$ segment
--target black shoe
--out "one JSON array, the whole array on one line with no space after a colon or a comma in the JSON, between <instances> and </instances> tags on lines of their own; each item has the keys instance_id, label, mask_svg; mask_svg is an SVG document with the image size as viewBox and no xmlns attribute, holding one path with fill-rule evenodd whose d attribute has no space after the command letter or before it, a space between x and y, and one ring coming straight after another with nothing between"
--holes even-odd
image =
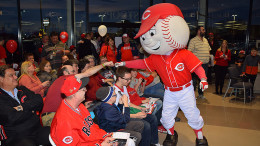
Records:
<instances>
[{"instance_id":1,"label":"black shoe","mask_svg":"<svg viewBox=\"0 0 260 146\"><path fill-rule=\"evenodd\" d=\"M208 146L208 144L207 140L203 135L203 139L197 139L196 137L196 146Z\"/></svg>"},{"instance_id":2,"label":"black shoe","mask_svg":"<svg viewBox=\"0 0 260 146\"><path fill-rule=\"evenodd\" d=\"M215 92L212 94L216 94L219 95L219 92Z\"/></svg>"},{"instance_id":3,"label":"black shoe","mask_svg":"<svg viewBox=\"0 0 260 146\"><path fill-rule=\"evenodd\" d=\"M163 143L163 146L176 146L178 141L178 135L176 131L174 129L174 135L167 134L166 138Z\"/></svg>"}]
</instances>

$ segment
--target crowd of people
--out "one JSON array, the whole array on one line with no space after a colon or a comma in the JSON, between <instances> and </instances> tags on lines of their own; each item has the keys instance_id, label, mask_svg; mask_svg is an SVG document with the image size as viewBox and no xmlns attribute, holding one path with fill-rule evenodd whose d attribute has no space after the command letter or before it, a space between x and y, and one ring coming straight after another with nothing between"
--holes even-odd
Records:
<instances>
[{"instance_id":1,"label":"crowd of people","mask_svg":"<svg viewBox=\"0 0 260 146\"><path fill-rule=\"evenodd\" d=\"M228 43L225 39L219 44L215 38L213 33L209 33L208 41L205 37L205 30L203 26L199 26L196 30L196 36L190 40L188 45L188 49L192 52L203 62L202 66L204 69L207 76L208 81L211 85L213 83L212 78L213 80L212 74L215 73L215 94L219 95L223 95L224 82L228 69L230 65L231 57L231 51L228 47ZM235 64L242 77L244 81L249 79L253 86L255 81L258 70L258 65L260 62L256 47L252 47L250 53L246 57L246 53L243 49L238 51L238 55L235 59ZM197 75L193 74L193 81L195 89L198 84L198 79ZM198 98L206 99L202 92L198 87ZM251 61L248 61L249 57ZM254 97L253 93L251 96ZM253 87L251 90L253 91Z\"/></svg>"},{"instance_id":2,"label":"crowd of people","mask_svg":"<svg viewBox=\"0 0 260 146\"><path fill-rule=\"evenodd\" d=\"M85 144L90 145L113 145L114 139L112 135L113 132L129 132L131 138L126 141L130 144L132 140L137 145L143 146L154 145L159 145L158 130L158 125L161 125L160 121L162 112L163 100L165 88L156 72L150 72L146 70L132 69L122 67L114 68L116 62L135 60L144 57L140 52L141 48L134 43L130 42L130 37L126 33L122 35L122 43L116 48L114 38L110 36L106 36L103 43L94 38L92 33L81 35L81 39L76 46L68 46L60 41L57 32L51 32L49 41L49 35L43 35L41 45L37 44L37 49L42 52L33 53L26 53L24 62L20 63L20 70L18 75L13 68L6 64L5 59L4 39L0 37L0 113L0 139L3 145L50 145L49 138L58 145L64 145L68 144L79 145ZM231 52L228 48L228 44L226 40L222 41L221 46L214 38L214 33L209 33L209 41L205 37L205 31L203 26L197 28L195 37L190 40L187 48L201 61L209 82L212 82L212 71L215 71L215 93L219 95L223 94L224 81L231 58ZM260 61L256 48L253 48L250 54L246 56L245 51L240 51L236 61L236 65L241 71L241 76L247 76L250 80L250 82L254 84L258 70L257 66ZM195 91L199 79L195 73L192 77ZM198 88L199 98L205 98L203 91Z\"/></svg>"}]
</instances>

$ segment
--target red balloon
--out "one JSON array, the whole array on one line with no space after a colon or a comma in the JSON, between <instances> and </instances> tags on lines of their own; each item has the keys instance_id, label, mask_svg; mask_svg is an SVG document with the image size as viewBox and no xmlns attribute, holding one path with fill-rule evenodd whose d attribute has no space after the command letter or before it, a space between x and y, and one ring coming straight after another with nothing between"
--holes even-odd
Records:
<instances>
[{"instance_id":1,"label":"red balloon","mask_svg":"<svg viewBox=\"0 0 260 146\"><path fill-rule=\"evenodd\" d=\"M68 33L66 32L61 32L60 35L60 40L64 43L66 43L68 39Z\"/></svg>"},{"instance_id":2,"label":"red balloon","mask_svg":"<svg viewBox=\"0 0 260 146\"><path fill-rule=\"evenodd\" d=\"M15 52L17 48L17 44L16 41L12 40L8 40L10 41L7 41L6 46L7 50L11 53L14 53Z\"/></svg>"}]
</instances>

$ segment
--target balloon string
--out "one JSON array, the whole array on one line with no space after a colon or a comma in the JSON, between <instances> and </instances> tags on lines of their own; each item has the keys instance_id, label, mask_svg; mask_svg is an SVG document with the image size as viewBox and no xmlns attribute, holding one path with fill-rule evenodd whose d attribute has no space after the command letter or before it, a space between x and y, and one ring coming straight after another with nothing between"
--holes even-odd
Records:
<instances>
[{"instance_id":1,"label":"balloon string","mask_svg":"<svg viewBox=\"0 0 260 146\"><path fill-rule=\"evenodd\" d=\"M64 52L63 50L64 54L65 56L65 47L66 43L64 43Z\"/></svg>"},{"instance_id":2,"label":"balloon string","mask_svg":"<svg viewBox=\"0 0 260 146\"><path fill-rule=\"evenodd\" d=\"M12 55L12 65L14 63L13 56L13 52Z\"/></svg>"}]
</instances>

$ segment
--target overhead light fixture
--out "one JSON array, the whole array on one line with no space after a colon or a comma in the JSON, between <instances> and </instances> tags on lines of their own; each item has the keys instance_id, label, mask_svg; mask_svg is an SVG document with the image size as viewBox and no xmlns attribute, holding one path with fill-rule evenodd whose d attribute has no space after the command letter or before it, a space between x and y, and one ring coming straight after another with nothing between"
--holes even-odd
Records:
<instances>
[{"instance_id":1,"label":"overhead light fixture","mask_svg":"<svg viewBox=\"0 0 260 146\"><path fill-rule=\"evenodd\" d=\"M232 15L234 21L236 20L234 19L238 16L235 14Z\"/></svg>"},{"instance_id":2,"label":"overhead light fixture","mask_svg":"<svg viewBox=\"0 0 260 146\"><path fill-rule=\"evenodd\" d=\"M235 23L237 21L228 21L225 23Z\"/></svg>"},{"instance_id":3,"label":"overhead light fixture","mask_svg":"<svg viewBox=\"0 0 260 146\"><path fill-rule=\"evenodd\" d=\"M227 24L223 26L228 26L228 27L233 25Z\"/></svg>"}]
</instances>

